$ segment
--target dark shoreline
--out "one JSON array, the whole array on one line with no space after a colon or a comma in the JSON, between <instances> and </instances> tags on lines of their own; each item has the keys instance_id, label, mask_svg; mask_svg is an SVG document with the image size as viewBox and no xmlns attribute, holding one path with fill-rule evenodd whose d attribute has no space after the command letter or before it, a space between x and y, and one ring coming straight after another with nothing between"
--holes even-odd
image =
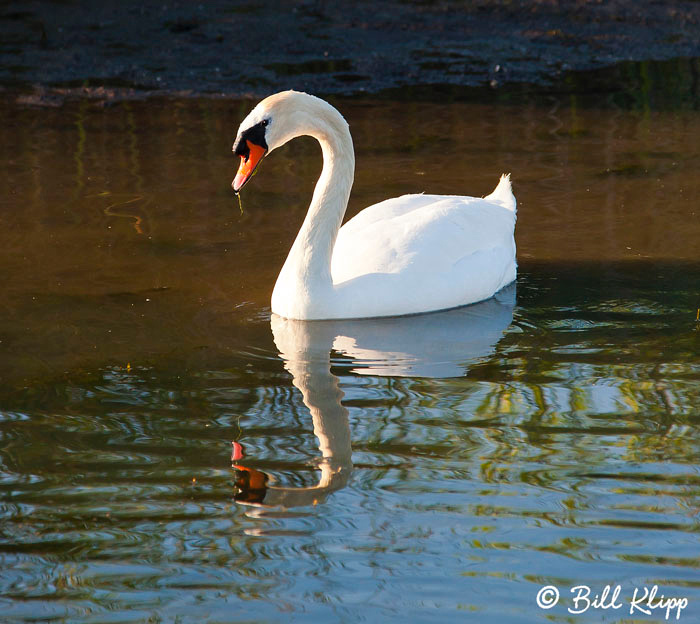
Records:
<instances>
[{"instance_id":1,"label":"dark shoreline","mask_svg":"<svg viewBox=\"0 0 700 624\"><path fill-rule=\"evenodd\" d=\"M58 105L67 98L88 97L106 101L158 96L256 97L291 87L325 95L362 95L430 91L432 85L456 98L461 92L495 94L526 91L581 92L600 89L614 90L618 70L651 61L664 64L686 63L685 89L697 101L700 48L700 2L659 3L652 0L594 2L527 0L504 3L491 0L430 2L389 0L383 3L277 2L127 2L63 2L6 2L0 10L0 92L21 97L27 104Z\"/></svg>"}]
</instances>

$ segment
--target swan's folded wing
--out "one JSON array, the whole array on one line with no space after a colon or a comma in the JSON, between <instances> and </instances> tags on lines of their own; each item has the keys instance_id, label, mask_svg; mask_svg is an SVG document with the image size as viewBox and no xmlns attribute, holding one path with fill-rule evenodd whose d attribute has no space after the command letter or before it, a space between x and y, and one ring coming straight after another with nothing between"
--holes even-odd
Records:
<instances>
[{"instance_id":1,"label":"swan's folded wing","mask_svg":"<svg viewBox=\"0 0 700 624\"><path fill-rule=\"evenodd\" d=\"M451 274L455 266L474 254L500 248L512 256L514 252L513 235L515 218L514 213L497 204L482 199L454 196L409 195L385 201L367 208L343 226L339 232L332 259L332 274L334 283L338 284L362 275L374 273L405 273L408 280L439 279L440 275Z\"/></svg>"}]
</instances>

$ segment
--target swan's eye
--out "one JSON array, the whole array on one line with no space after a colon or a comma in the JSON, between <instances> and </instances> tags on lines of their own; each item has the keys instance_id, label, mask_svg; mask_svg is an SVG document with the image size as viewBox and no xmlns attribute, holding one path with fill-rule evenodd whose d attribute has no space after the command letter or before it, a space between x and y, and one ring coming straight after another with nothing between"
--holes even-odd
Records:
<instances>
[{"instance_id":1,"label":"swan's eye","mask_svg":"<svg viewBox=\"0 0 700 624\"><path fill-rule=\"evenodd\" d=\"M265 127L269 125L270 121L269 119L265 119L261 122L264 127Z\"/></svg>"}]
</instances>

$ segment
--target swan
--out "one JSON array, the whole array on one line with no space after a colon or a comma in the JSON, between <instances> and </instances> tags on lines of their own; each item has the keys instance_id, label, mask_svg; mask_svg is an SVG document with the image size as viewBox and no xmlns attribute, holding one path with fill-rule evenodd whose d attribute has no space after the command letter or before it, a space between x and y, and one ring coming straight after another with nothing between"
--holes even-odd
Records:
<instances>
[{"instance_id":1,"label":"swan","mask_svg":"<svg viewBox=\"0 0 700 624\"><path fill-rule=\"evenodd\" d=\"M446 195L408 194L369 206L341 227L354 177L355 158L349 126L340 113L324 100L302 92L284 91L265 98L241 122L232 151L242 159L231 187L238 194L254 173L265 156L297 136L310 135L321 143L323 166L307 214L278 277L271 298L271 311L284 318L298 320L343 319L408 315L458 307L488 299L516 278L515 239L516 203L508 173L502 176L493 193L483 198Z\"/></svg>"}]
</instances>

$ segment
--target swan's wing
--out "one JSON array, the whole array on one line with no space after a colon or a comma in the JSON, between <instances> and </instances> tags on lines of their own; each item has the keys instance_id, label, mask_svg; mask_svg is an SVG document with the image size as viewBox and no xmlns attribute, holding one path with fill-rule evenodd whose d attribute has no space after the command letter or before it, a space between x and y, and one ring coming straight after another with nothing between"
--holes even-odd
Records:
<instances>
[{"instance_id":1,"label":"swan's wing","mask_svg":"<svg viewBox=\"0 0 700 624\"><path fill-rule=\"evenodd\" d=\"M376 204L362 211L340 229L333 254L332 265L333 282L337 284L370 273L396 274L409 271L414 278L422 274L436 278L440 273L451 272L454 266L475 254L501 248L507 249L512 254L515 214L500 203L477 198L458 196L406 195Z\"/></svg>"},{"instance_id":2,"label":"swan's wing","mask_svg":"<svg viewBox=\"0 0 700 624\"><path fill-rule=\"evenodd\" d=\"M368 208L341 228L333 251L332 274L338 305L348 317L408 314L454 307L487 299L516 278L514 229L516 213L500 201L457 196L413 196L396 198Z\"/></svg>"}]
</instances>

